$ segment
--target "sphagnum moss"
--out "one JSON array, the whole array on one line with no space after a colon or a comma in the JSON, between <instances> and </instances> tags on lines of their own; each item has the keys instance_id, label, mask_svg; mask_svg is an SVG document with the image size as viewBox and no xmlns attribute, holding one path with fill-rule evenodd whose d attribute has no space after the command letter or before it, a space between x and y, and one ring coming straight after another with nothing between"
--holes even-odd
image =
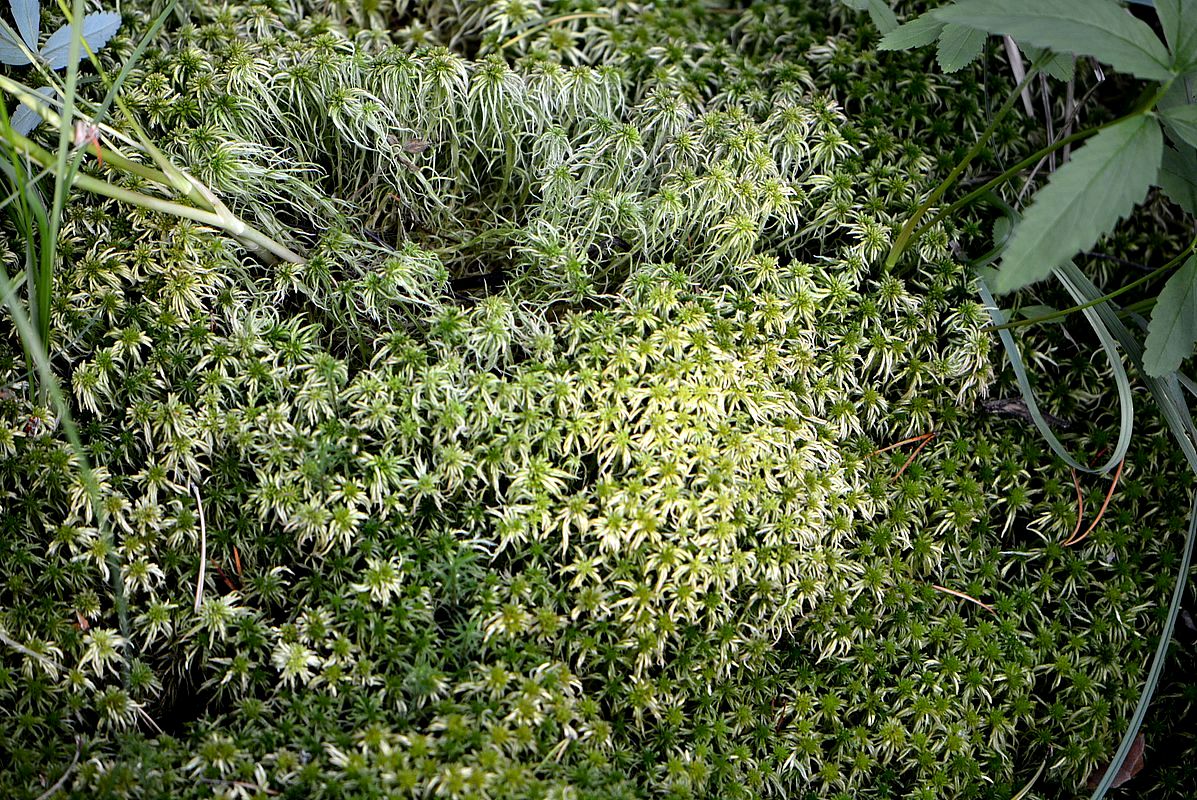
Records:
<instances>
[{"instance_id":1,"label":"sphagnum moss","mask_svg":"<svg viewBox=\"0 0 1197 800\"><path fill-rule=\"evenodd\" d=\"M1140 683L1181 520L1176 458L1145 437L1130 457L1116 507L1079 549L1060 547L1077 523L1070 476L1028 431L971 411L994 376L986 316L949 248L954 232L937 228L918 243L925 265L908 281L876 275L893 230L925 190L928 170L986 117L977 78L923 75L911 59L875 59L869 34L841 8L768 2L729 15L692 3L574 7L553 3L308 3L302 16L275 3L189 8L131 79L126 100L168 152L264 230L304 248L307 263L265 267L199 226L89 198L69 206L53 343L90 448L115 538L104 539L52 413L24 400L16 335L6 325L0 436L0 633L0 787L33 798L74 762L63 791L79 796L558 797L1006 797L1046 760L1053 793L1067 797L1111 750ZM1070 357L1074 391L1054 397L1055 413L1103 422L1099 367ZM121 631L106 587L112 540L131 609ZM906 469L910 448L872 455L883 444L936 432ZM198 604L192 602L202 535L209 558ZM1071 351L1061 338L1043 342L1045 363ZM937 584L985 602L993 613L936 589Z\"/></svg>"}]
</instances>

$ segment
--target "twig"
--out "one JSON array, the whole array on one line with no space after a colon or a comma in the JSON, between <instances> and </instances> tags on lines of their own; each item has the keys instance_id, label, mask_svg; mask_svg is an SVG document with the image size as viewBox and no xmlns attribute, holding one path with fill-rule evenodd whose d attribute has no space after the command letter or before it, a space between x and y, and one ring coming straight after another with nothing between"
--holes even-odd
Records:
<instances>
[{"instance_id":1,"label":"twig","mask_svg":"<svg viewBox=\"0 0 1197 800\"><path fill-rule=\"evenodd\" d=\"M1066 121L1061 134L1065 138L1072 133L1074 112L1075 108L1075 77L1068 81L1066 86L1065 109L1065 117ZM1061 157L1062 162L1066 163L1070 160L1071 150L1071 144L1065 146L1062 152Z\"/></svg>"},{"instance_id":2,"label":"twig","mask_svg":"<svg viewBox=\"0 0 1197 800\"><path fill-rule=\"evenodd\" d=\"M981 401L980 405L983 410L994 415L1017 418L1033 423L1034 418L1026 404L1022 398L996 398ZM1071 422L1046 412L1042 412L1043 419L1052 427L1062 430L1067 430L1071 428Z\"/></svg>"},{"instance_id":3,"label":"twig","mask_svg":"<svg viewBox=\"0 0 1197 800\"><path fill-rule=\"evenodd\" d=\"M76 748L74 756L71 762L60 778L51 786L36 799L38 800L47 800L62 789L69 777L76 767L81 756L81 740L76 736Z\"/></svg>"},{"instance_id":4,"label":"twig","mask_svg":"<svg viewBox=\"0 0 1197 800\"><path fill-rule=\"evenodd\" d=\"M200 546L201 546L199 571L195 595L194 609L197 614L201 608L202 595L206 574L207 551L206 538L206 525L201 497L198 488L191 482L191 489L197 503L198 517L200 529Z\"/></svg>"},{"instance_id":5,"label":"twig","mask_svg":"<svg viewBox=\"0 0 1197 800\"><path fill-rule=\"evenodd\" d=\"M1046 74L1040 74L1041 94L1041 98L1044 110L1047 139L1050 142L1055 141L1055 132L1052 118L1051 99ZM1057 167L1055 151L1049 154L1049 171L1054 172Z\"/></svg>"},{"instance_id":6,"label":"twig","mask_svg":"<svg viewBox=\"0 0 1197 800\"><path fill-rule=\"evenodd\" d=\"M1084 511L1083 493L1082 493L1077 474L1075 469L1072 469L1072 478L1076 493L1078 506L1076 526L1069 538L1069 540L1076 536L1079 531L1082 524Z\"/></svg>"},{"instance_id":7,"label":"twig","mask_svg":"<svg viewBox=\"0 0 1197 800\"><path fill-rule=\"evenodd\" d=\"M897 448L910 443L923 441L934 434L921 434L916 436L908 438L892 444L875 450L869 454L870 458L874 456Z\"/></svg>"},{"instance_id":8,"label":"twig","mask_svg":"<svg viewBox=\"0 0 1197 800\"><path fill-rule=\"evenodd\" d=\"M1096 527L1099 523L1108 507L1118 483L1125 463L1125 458L1119 464L1116 470L1108 492L1096 518L1080 537L1073 537L1063 543L1064 546L1070 546L1078 543L1084 540Z\"/></svg>"},{"instance_id":9,"label":"twig","mask_svg":"<svg viewBox=\"0 0 1197 800\"><path fill-rule=\"evenodd\" d=\"M967 594L938 585L932 585L933 588L941 592L949 594L969 601L979 606L996 615L995 609L991 606L978 600Z\"/></svg>"},{"instance_id":10,"label":"twig","mask_svg":"<svg viewBox=\"0 0 1197 800\"><path fill-rule=\"evenodd\" d=\"M920 443L910 455L899 470L891 480L896 481L906 470L910 466L921 451L936 435L934 431L927 434Z\"/></svg>"},{"instance_id":11,"label":"twig","mask_svg":"<svg viewBox=\"0 0 1197 800\"><path fill-rule=\"evenodd\" d=\"M1020 52L1014 40L1009 36L1003 36L1003 42L1013 75L1016 83L1022 83L1026 76L1025 69ZM1034 120L1034 110L1029 85L1022 88L1021 97L1027 116Z\"/></svg>"}]
</instances>

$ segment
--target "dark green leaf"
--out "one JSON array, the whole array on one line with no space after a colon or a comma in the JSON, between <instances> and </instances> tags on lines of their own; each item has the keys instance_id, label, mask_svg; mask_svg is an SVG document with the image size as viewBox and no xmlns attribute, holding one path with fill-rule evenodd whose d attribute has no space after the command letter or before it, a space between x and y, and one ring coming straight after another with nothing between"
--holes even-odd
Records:
<instances>
[{"instance_id":1,"label":"dark green leaf","mask_svg":"<svg viewBox=\"0 0 1197 800\"><path fill-rule=\"evenodd\" d=\"M1123 72L1148 80L1165 80L1172 77L1171 58L1165 47L1147 24L1133 17L1112 0L959 0L959 2L931 12L938 20L1014 37L1018 41L1060 52L1092 56Z\"/></svg>"},{"instance_id":2,"label":"dark green leaf","mask_svg":"<svg viewBox=\"0 0 1197 800\"><path fill-rule=\"evenodd\" d=\"M1175 149L1167 146L1164 150L1160 169L1156 183L1170 200L1178 205L1190 215L1197 215L1197 153L1190 147Z\"/></svg>"},{"instance_id":3,"label":"dark green leaf","mask_svg":"<svg viewBox=\"0 0 1197 800\"><path fill-rule=\"evenodd\" d=\"M1078 150L1070 161L1053 174L1046 187L1039 191L1015 231L1001 263L994 290L1000 293L1012 291L1047 276L1053 268L1079 251L1090 247L1141 201L1158 176L1163 144L1159 124L1150 116L1140 115L1105 128Z\"/></svg>"},{"instance_id":4,"label":"dark green leaf","mask_svg":"<svg viewBox=\"0 0 1197 800\"><path fill-rule=\"evenodd\" d=\"M944 28L940 38L937 53L937 60L941 68L948 73L956 72L974 61L982 53L987 34L983 31L956 24L948 24Z\"/></svg>"},{"instance_id":5,"label":"dark green leaf","mask_svg":"<svg viewBox=\"0 0 1197 800\"><path fill-rule=\"evenodd\" d=\"M898 27L896 15L885 0L840 0L844 5L858 11L867 11L872 22L882 34L887 34Z\"/></svg>"},{"instance_id":6,"label":"dark green leaf","mask_svg":"<svg viewBox=\"0 0 1197 800\"><path fill-rule=\"evenodd\" d=\"M1178 369L1182 361L1192 353L1197 339L1197 256L1192 256L1169 279L1161 291L1152 313L1145 344L1143 364L1148 375L1159 377Z\"/></svg>"},{"instance_id":7,"label":"dark green leaf","mask_svg":"<svg viewBox=\"0 0 1197 800\"><path fill-rule=\"evenodd\" d=\"M1047 58L1042 61L1041 68L1042 72L1061 81L1068 81L1073 79L1075 75L1075 57L1069 53L1051 52L1045 49L1023 44L1022 48L1032 63L1039 62L1045 55Z\"/></svg>"},{"instance_id":8,"label":"dark green leaf","mask_svg":"<svg viewBox=\"0 0 1197 800\"><path fill-rule=\"evenodd\" d=\"M995 219L992 228L992 245L999 246L1006 244L1009 240L1012 229L1012 224L1009 218L1004 215Z\"/></svg>"},{"instance_id":9,"label":"dark green leaf","mask_svg":"<svg viewBox=\"0 0 1197 800\"><path fill-rule=\"evenodd\" d=\"M1162 110L1159 114L1175 133L1186 143L1197 148L1197 105L1182 105Z\"/></svg>"},{"instance_id":10,"label":"dark green leaf","mask_svg":"<svg viewBox=\"0 0 1197 800\"><path fill-rule=\"evenodd\" d=\"M897 50L906 50L928 45L936 41L945 26L929 14L924 14L887 33L881 40L878 46L880 50L892 51Z\"/></svg>"},{"instance_id":11,"label":"dark green leaf","mask_svg":"<svg viewBox=\"0 0 1197 800\"><path fill-rule=\"evenodd\" d=\"M1156 110L1162 110L1189 104L1197 100L1197 73L1190 73L1175 79L1156 103Z\"/></svg>"},{"instance_id":12,"label":"dark green leaf","mask_svg":"<svg viewBox=\"0 0 1197 800\"><path fill-rule=\"evenodd\" d=\"M1157 0L1155 6L1162 28L1172 53L1174 68L1177 73L1182 73L1197 65L1197 4L1189 0Z\"/></svg>"},{"instance_id":13,"label":"dark green leaf","mask_svg":"<svg viewBox=\"0 0 1197 800\"><path fill-rule=\"evenodd\" d=\"M898 28L898 22L895 14L886 1L887 0L868 0L868 12L871 20L876 28L883 34L887 34Z\"/></svg>"},{"instance_id":14,"label":"dark green leaf","mask_svg":"<svg viewBox=\"0 0 1197 800\"><path fill-rule=\"evenodd\" d=\"M1057 314L1059 310L1051 306L1038 304L1020 307L1016 313L1021 317L1027 319L1036 319ZM1059 318L1047 320L1041 324L1063 324L1065 320L1064 316Z\"/></svg>"}]
</instances>

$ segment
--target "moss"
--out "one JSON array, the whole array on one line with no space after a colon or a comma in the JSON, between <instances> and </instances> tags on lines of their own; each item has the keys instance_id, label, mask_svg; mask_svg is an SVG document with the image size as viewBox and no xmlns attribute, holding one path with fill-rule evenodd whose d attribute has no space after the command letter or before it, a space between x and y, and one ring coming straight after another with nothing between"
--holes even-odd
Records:
<instances>
[{"instance_id":1,"label":"moss","mask_svg":"<svg viewBox=\"0 0 1197 800\"><path fill-rule=\"evenodd\" d=\"M948 249L957 232L940 228L921 240L910 281L880 275L875 265L933 169L985 116L980 75L919 76L917 62L872 54L873 33L841 8L764 2L730 15L697 3L585 6L578 18L539 25L576 8L551 4L309 3L300 16L278 3L189 9L132 74L126 98L166 150L262 228L306 251L306 265L260 265L230 242L192 224L76 197L63 230L71 252L58 275L53 351L98 472L106 529L53 413L25 399L16 335L5 320L0 403L0 622L1 786L13 796L37 796L80 755L65 787L75 797L798 797L1006 797L1049 760L1048 792L1067 798L1113 749L1140 685L1183 528L1181 467L1149 429L1130 456L1116 505L1081 548L1059 547L1077 523L1070 475L1027 429L976 410L988 387L1009 396L964 267ZM1087 422L1071 440L1090 456L1107 446L1102 369L1058 332L1028 340L1069 379L1052 412ZM938 435L907 465L910 449L876 450L933 429ZM1034 141L1012 130L1001 159ZM1090 512L1106 487L1085 484Z\"/></svg>"}]
</instances>

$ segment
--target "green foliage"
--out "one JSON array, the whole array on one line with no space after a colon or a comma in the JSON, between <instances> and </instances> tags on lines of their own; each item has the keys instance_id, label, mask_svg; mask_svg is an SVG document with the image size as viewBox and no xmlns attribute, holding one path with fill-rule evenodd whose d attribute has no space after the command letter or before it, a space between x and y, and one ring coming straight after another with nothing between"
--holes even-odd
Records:
<instances>
[{"instance_id":1,"label":"green foliage","mask_svg":"<svg viewBox=\"0 0 1197 800\"><path fill-rule=\"evenodd\" d=\"M859 11L867 11L870 19L879 32L885 35L897 28L898 24L896 16L886 0L840 0L844 5Z\"/></svg>"},{"instance_id":2,"label":"green foliage","mask_svg":"<svg viewBox=\"0 0 1197 800\"><path fill-rule=\"evenodd\" d=\"M884 36L879 43L878 49L884 51L904 50L928 45L937 41L946 25L930 14L923 14L891 31Z\"/></svg>"},{"instance_id":3,"label":"green foliage","mask_svg":"<svg viewBox=\"0 0 1197 800\"><path fill-rule=\"evenodd\" d=\"M938 42L937 59L939 66L947 73L959 71L973 62L982 52L987 36L984 32L963 26L949 23L944 26Z\"/></svg>"},{"instance_id":4,"label":"green foliage","mask_svg":"<svg viewBox=\"0 0 1197 800\"><path fill-rule=\"evenodd\" d=\"M0 792L35 798L64 774L63 795L82 797L292 796L513 798L1009 797L1049 760L1044 789L1066 797L1114 749L1137 695L1181 534L1186 486L1172 450L1146 437L1129 453L1123 494L1083 547L1060 547L1078 521L1069 470L1024 429L973 410L996 376L986 314L942 224L918 240L919 269L907 280L876 269L896 229L969 129L985 126L984 88L970 71L923 83L914 57L882 63L821 4L756 3L739 15L714 14L703 4L601 5L571 20L567 4L308 2L305 7L193 4L129 74L118 132L138 124L168 159L255 227L304 251L303 262L255 260L244 241L164 210L78 193L65 208L50 341L101 490L84 491L56 414L22 389L16 330L1 321L0 474L0 706ZM1059 362L1073 383L1044 401L1053 414L1090 421L1072 442L1090 458L1109 448L1105 368L1069 346L1059 325L1031 363ZM1022 127L999 123L985 168L1026 155ZM907 453L874 450L930 429L938 434L903 471ZM147 179L126 169L104 173L114 186L141 193ZM993 605L995 614L934 589L942 584ZM110 580L128 597L128 624L120 624ZM148 3L127 7L135 31L149 24ZM1087 509L1099 505L1105 486L1085 486Z\"/></svg>"},{"instance_id":5,"label":"green foliage","mask_svg":"<svg viewBox=\"0 0 1197 800\"><path fill-rule=\"evenodd\" d=\"M1197 215L1197 152L1191 148L1177 148L1165 146L1157 179L1157 183L1168 197L1190 215Z\"/></svg>"},{"instance_id":6,"label":"green foliage","mask_svg":"<svg viewBox=\"0 0 1197 800\"><path fill-rule=\"evenodd\" d=\"M1134 116L1102 129L1065 165L1053 173L1047 185L1037 193L1023 220L1015 229L993 282L995 292L1007 292L1046 277L1053 266L1096 243L1100 236L1129 214L1146 195L1157 175L1162 156L1163 138L1158 123L1148 116Z\"/></svg>"},{"instance_id":7,"label":"green foliage","mask_svg":"<svg viewBox=\"0 0 1197 800\"><path fill-rule=\"evenodd\" d=\"M1160 115L1163 120L1177 135L1180 140L1192 147L1197 147L1197 105L1184 105L1162 109Z\"/></svg>"},{"instance_id":8,"label":"green foliage","mask_svg":"<svg viewBox=\"0 0 1197 800\"><path fill-rule=\"evenodd\" d=\"M1178 74L1174 58L1147 24L1129 15L1113 0L959 0L932 13L940 21L968 26L991 33L1004 34L1038 47L1079 55L1092 56L1118 70L1146 80L1166 81Z\"/></svg>"},{"instance_id":9,"label":"green foliage","mask_svg":"<svg viewBox=\"0 0 1197 800\"><path fill-rule=\"evenodd\" d=\"M999 271L991 278L995 292L1003 293L1022 288L1051 274L1057 265L1094 245L1143 201L1152 185L1157 185L1191 214L1194 206L1191 187L1197 161L1197 116L1187 88L1197 30L1197 19L1176 2L1164 3L1159 13L1167 47L1147 26L1113 2L1003 0L996 2L958 0L896 30L881 47L893 49L912 48L928 41L936 26L923 18L946 24L939 36L939 62L944 71L952 71L974 59L980 48L964 41L961 27L1013 36L1041 50L1030 50L1039 69L1049 66L1063 78L1052 51L1091 56L1138 77L1162 82L1146 103L1121 119L1051 143L1042 151L940 213L937 219L1017 174L1021 168L1086 135L1093 136L1066 165L1055 171L1031 204L1005 250ZM1175 353L1192 345L1174 324L1154 323L1146 360L1156 369L1175 362ZM907 221L886 261L892 267L922 216L960 174L958 168ZM1176 147L1165 147L1157 119L1162 120ZM1166 329L1183 338L1172 341L1162 333ZM973 152L985 142L985 132Z\"/></svg>"},{"instance_id":10,"label":"green foliage","mask_svg":"<svg viewBox=\"0 0 1197 800\"><path fill-rule=\"evenodd\" d=\"M1154 0L1154 5L1172 55L1173 68L1179 74L1184 75L1197 65L1197 8L1184 0Z\"/></svg>"},{"instance_id":11,"label":"green foliage","mask_svg":"<svg viewBox=\"0 0 1197 800\"><path fill-rule=\"evenodd\" d=\"M1157 377L1176 371L1187 356L1191 354L1197 341L1197 256L1192 256L1168 280L1161 291L1152 314L1148 335L1145 344L1146 353L1144 367L1148 374Z\"/></svg>"}]
</instances>

